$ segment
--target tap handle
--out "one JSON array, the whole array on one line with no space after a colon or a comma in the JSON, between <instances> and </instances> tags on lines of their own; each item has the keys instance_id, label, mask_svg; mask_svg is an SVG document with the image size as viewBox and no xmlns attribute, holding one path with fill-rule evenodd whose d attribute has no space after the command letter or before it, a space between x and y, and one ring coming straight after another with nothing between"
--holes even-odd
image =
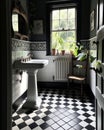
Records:
<instances>
[{"instance_id":1,"label":"tap handle","mask_svg":"<svg viewBox=\"0 0 104 130\"><path fill-rule=\"evenodd\" d=\"M34 58L34 54L31 52L30 52L26 55L29 56L30 58Z\"/></svg>"}]
</instances>

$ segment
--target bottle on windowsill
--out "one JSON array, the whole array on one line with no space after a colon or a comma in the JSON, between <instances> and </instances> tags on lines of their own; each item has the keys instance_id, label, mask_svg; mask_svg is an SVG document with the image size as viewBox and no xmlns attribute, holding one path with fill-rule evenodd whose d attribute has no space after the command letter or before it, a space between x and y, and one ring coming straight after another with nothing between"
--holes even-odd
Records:
<instances>
[{"instance_id":1,"label":"bottle on windowsill","mask_svg":"<svg viewBox=\"0 0 104 130\"><path fill-rule=\"evenodd\" d=\"M59 51L57 49L57 55L59 55Z\"/></svg>"}]
</instances>

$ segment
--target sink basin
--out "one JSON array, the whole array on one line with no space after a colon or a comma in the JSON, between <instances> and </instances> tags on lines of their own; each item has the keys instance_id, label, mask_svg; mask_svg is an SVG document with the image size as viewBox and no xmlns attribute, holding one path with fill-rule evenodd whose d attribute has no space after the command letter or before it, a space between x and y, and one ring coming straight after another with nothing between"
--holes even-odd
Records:
<instances>
[{"instance_id":1,"label":"sink basin","mask_svg":"<svg viewBox=\"0 0 104 130\"><path fill-rule=\"evenodd\" d=\"M48 63L48 60L42 59L30 59L32 60L24 61L20 60L16 60L13 65L14 68L17 69L23 70L27 71L28 77L28 84L27 93L27 97L26 101L23 105L22 107L28 109L26 108L31 109L38 109L40 107L41 103L41 99L42 98L38 97L38 93L37 80L37 75L38 69L44 68Z\"/></svg>"},{"instance_id":2,"label":"sink basin","mask_svg":"<svg viewBox=\"0 0 104 130\"><path fill-rule=\"evenodd\" d=\"M38 69L42 68L48 64L48 60L44 59L32 59L28 61L16 60L14 63L14 68L23 69L23 70L34 69Z\"/></svg>"}]
</instances>

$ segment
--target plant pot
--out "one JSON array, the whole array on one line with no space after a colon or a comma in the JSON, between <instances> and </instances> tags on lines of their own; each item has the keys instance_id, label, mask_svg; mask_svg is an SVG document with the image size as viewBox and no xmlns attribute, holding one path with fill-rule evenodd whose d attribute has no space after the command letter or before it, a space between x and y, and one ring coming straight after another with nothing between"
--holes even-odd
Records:
<instances>
[{"instance_id":1,"label":"plant pot","mask_svg":"<svg viewBox=\"0 0 104 130\"><path fill-rule=\"evenodd\" d=\"M73 51L71 50L70 49L70 54L73 55Z\"/></svg>"},{"instance_id":2,"label":"plant pot","mask_svg":"<svg viewBox=\"0 0 104 130\"><path fill-rule=\"evenodd\" d=\"M52 55L56 55L56 49L52 49L52 53L51 51Z\"/></svg>"},{"instance_id":3,"label":"plant pot","mask_svg":"<svg viewBox=\"0 0 104 130\"><path fill-rule=\"evenodd\" d=\"M65 50L61 50L61 54L64 55L65 55Z\"/></svg>"}]
</instances>

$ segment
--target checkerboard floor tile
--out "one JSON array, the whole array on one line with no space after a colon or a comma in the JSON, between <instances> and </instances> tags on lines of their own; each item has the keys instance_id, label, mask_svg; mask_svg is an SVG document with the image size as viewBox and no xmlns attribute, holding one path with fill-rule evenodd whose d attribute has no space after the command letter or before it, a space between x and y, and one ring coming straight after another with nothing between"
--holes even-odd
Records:
<instances>
[{"instance_id":1,"label":"checkerboard floor tile","mask_svg":"<svg viewBox=\"0 0 104 130\"><path fill-rule=\"evenodd\" d=\"M87 95L88 94L84 95L83 99L81 99L80 94L81 93L77 91L79 90L72 90L68 91L60 89L49 89L45 88L47 89L39 89L39 96L41 97L42 101L42 103L40 109L32 111L26 111L22 109L22 108L13 113L12 118L12 130L95 130L95 113L94 104L91 100Z\"/></svg>"}]
</instances>

